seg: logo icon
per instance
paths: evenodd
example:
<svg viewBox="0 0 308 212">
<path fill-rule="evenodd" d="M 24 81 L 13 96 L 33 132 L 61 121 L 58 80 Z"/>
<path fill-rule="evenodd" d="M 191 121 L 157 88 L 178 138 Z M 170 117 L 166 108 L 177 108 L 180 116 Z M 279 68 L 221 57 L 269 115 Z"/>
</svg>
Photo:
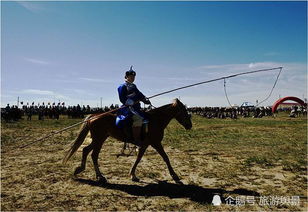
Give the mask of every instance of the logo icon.
<svg viewBox="0 0 308 212">
<path fill-rule="evenodd" d="M 222 202 L 220 196 L 218 195 L 214 195 L 212 202 L 212 203 L 214 206 L 218 206 L 221 205 Z"/>
</svg>

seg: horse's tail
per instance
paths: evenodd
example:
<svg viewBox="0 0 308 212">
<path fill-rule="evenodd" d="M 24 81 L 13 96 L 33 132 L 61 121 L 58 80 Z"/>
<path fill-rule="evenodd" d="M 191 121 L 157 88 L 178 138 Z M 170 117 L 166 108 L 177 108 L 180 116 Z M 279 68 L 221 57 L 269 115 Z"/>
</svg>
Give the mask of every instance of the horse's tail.
<svg viewBox="0 0 308 212">
<path fill-rule="evenodd" d="M 64 165 L 74 154 L 82 144 L 84 141 L 90 129 L 89 126 L 88 119 L 92 116 L 90 115 L 85 118 L 84 122 L 81 127 L 80 130 L 78 137 L 75 140 L 73 144 L 69 150 L 66 154 L 62 162 L 63 162 Z"/>
</svg>

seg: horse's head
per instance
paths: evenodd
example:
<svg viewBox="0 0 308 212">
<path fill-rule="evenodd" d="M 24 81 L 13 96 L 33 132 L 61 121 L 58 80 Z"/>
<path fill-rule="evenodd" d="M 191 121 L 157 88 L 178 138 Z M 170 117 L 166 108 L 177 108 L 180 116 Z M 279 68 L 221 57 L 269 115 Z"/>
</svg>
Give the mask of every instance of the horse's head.
<svg viewBox="0 0 308 212">
<path fill-rule="evenodd" d="M 186 129 L 191 129 L 192 127 L 191 116 L 192 115 L 188 113 L 187 109 L 183 103 L 178 99 L 175 99 L 173 103 L 173 107 L 176 107 L 178 110 L 177 115 L 176 113 L 175 119 Z"/>
</svg>

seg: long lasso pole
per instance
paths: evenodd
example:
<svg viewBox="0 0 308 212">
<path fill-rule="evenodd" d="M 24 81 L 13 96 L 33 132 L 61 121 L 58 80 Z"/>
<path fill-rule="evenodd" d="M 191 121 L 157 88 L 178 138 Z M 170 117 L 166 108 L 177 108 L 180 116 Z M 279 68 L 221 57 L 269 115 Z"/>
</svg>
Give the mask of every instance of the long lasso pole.
<svg viewBox="0 0 308 212">
<path fill-rule="evenodd" d="M 284 67 L 275 67 L 277 68 L 264 69 L 246 72 L 239 73 L 214 79 L 201 82 L 185 86 L 173 89 L 160 93 L 153 95 L 147 98 L 149 99 L 162 95 L 173 92 L 179 90 L 195 86 L 208 83 L 235 77 L 243 75 L 251 74 L 255 73 L 271 71 L 279 69 L 281 70 Z M 19 148 L 23 148 L 32 144 L 36 142 L 41 141 L 54 135 L 62 132 L 67 130 L 84 123 L 88 121 L 97 119 L 107 114 L 115 112 L 121 109 L 126 107 L 127 106 L 122 106 L 122 107 L 111 110 L 100 114 L 94 115 L 94 116 L 90 118 L 74 124 L 72 125 L 57 131 L 51 133 L 46 136 L 40 138 L 36 140 L 25 145 L 19 147 Z"/>
<path fill-rule="evenodd" d="M 275 67 L 277 68 L 264 69 L 240 73 L 227 76 L 218 78 L 216 79 L 209 80 L 197 83 L 185 86 L 170 90 L 164 92 L 148 97 L 149 99 L 152 98 L 169 93 L 179 90 L 195 86 L 199 85 L 216 81 L 223 80 L 229 78 L 237 77 L 238 76 L 250 74 L 262 72 L 271 71 L 279 69 L 281 69 L 284 67 Z"/>
</svg>

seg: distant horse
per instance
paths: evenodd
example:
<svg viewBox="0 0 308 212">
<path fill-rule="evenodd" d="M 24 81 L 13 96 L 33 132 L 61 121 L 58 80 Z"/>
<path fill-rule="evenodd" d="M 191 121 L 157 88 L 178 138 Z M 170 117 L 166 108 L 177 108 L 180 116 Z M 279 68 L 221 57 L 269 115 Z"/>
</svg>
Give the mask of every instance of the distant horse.
<svg viewBox="0 0 308 212">
<path fill-rule="evenodd" d="M 172 119 L 174 118 L 186 129 L 191 129 L 192 127 L 191 117 L 186 108 L 178 99 L 175 99 L 173 103 L 156 108 L 148 112 L 149 120 L 148 132 L 141 144 L 136 160 L 130 171 L 130 176 L 133 181 L 139 181 L 135 174 L 136 167 L 150 144 L 160 155 L 166 163 L 171 176 L 176 183 L 181 183 L 180 179 L 171 166 L 169 159 L 161 143 L 164 135 L 164 130 Z M 83 148 L 81 166 L 76 168 L 74 174 L 75 176 L 85 170 L 87 156 L 93 149 L 92 158 L 97 180 L 102 183 L 106 183 L 107 181 L 105 177 L 100 173 L 98 162 L 98 156 L 104 142 L 109 136 L 121 141 L 126 141 L 124 132 L 115 125 L 116 116 L 115 114 L 107 113 L 107 114 L 96 119 L 92 119 L 93 115 L 88 116 L 85 120 L 85 122 L 81 127 L 79 134 L 74 143 L 66 155 L 63 161 L 64 163 L 68 161 L 71 156 L 76 152 L 83 142 L 89 131 L 91 132 L 92 141 L 89 145 Z"/>
</svg>

